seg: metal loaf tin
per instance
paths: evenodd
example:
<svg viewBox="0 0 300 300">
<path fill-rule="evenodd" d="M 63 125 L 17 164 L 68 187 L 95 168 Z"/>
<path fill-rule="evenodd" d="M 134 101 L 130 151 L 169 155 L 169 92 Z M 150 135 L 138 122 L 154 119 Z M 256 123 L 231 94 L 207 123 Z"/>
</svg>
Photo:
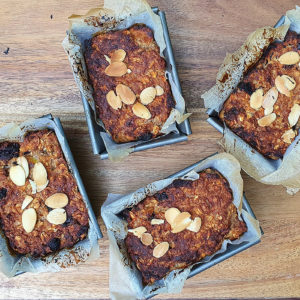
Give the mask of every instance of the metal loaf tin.
<svg viewBox="0 0 300 300">
<path fill-rule="evenodd" d="M 224 125 L 222 121 L 220 119 L 218 113 L 213 109 L 209 109 L 205 112 L 209 115 L 209 117 L 206 121 L 210 124 L 221 133 L 223 134 L 224 130 Z M 269 159 L 267 159 L 271 165 L 275 166 L 277 169 L 282 161 L 281 159 L 276 160 L 276 161 Z M 275 25 L 274 27 L 276 28 L 284 24 L 285 17 L 283 15 Z M 252 149 L 255 151 L 257 150 Z"/>
<path fill-rule="evenodd" d="M 187 118 L 185 121 L 180 124 L 177 124 L 177 127 L 180 133 L 171 133 L 165 136 L 163 136 L 135 146 L 133 152 L 136 152 L 171 144 L 172 144 L 188 140 L 188 136 L 192 133 L 189 121 Z M 99 154 L 101 159 L 107 159 L 108 155 L 103 141 L 100 135 L 100 131 L 104 130 L 95 122 L 94 117 L 94 113 L 85 97 L 81 94 L 84 109 L 87 123 L 91 140 L 93 152 L 95 154 Z M 152 8 L 153 12 L 160 17 L 163 29 L 164 36 L 166 44 L 166 48 L 164 54 L 167 64 L 167 68 L 171 71 L 175 83 L 179 91 L 181 92 L 181 87 L 176 68 L 171 69 L 170 64 L 171 62 L 175 66 L 175 62 L 171 43 L 170 39 L 166 20 L 165 13 L 157 8 Z"/>
<path fill-rule="evenodd" d="M 215 255 L 209 262 L 201 263 L 193 267 L 188 277 L 189 278 L 193 277 L 198 274 L 215 265 L 241 252 L 259 243 L 261 241 L 260 239 L 252 242 L 245 242 L 238 245 L 228 244 L 225 252 Z M 174 178 L 183 176 L 194 169 L 201 162 L 208 157 L 205 158 L 190 166 L 168 177 L 169 178 Z M 243 206 L 242 204 L 243 209 L 249 213 L 252 217 L 256 219 L 255 215 L 246 198 L 243 195 Z M 265 234 L 260 226 L 261 234 Z"/>
<path fill-rule="evenodd" d="M 65 143 L 64 145 L 60 145 L 65 157 L 70 170 L 73 175 L 75 179 L 80 193 L 85 201 L 88 212 L 89 218 L 95 229 L 96 230 L 98 239 L 102 238 L 103 236 L 99 226 L 98 223 L 87 194 L 81 178 L 77 167 L 73 156 L 68 143 L 61 123 L 59 118 L 55 118 L 50 114 L 40 117 L 42 118 L 46 118 L 54 121 L 60 133 L 64 138 L 65 139 Z M 21 275 L 22 274 L 26 272 L 18 272 L 15 276 Z"/>
</svg>

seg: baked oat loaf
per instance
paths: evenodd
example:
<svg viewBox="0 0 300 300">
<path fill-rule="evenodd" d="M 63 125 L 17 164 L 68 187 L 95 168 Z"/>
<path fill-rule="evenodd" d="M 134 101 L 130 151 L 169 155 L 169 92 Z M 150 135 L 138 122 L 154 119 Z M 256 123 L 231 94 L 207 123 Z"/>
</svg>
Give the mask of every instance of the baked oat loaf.
<svg viewBox="0 0 300 300">
<path fill-rule="evenodd" d="M 64 248 L 69 248 L 87 236 L 89 225 L 88 213 L 86 207 L 73 176 L 70 172 L 55 133 L 49 130 L 40 130 L 42 131 L 29 132 L 25 137 L 23 142 L 4 142 L 0 144 L 0 226 L 12 250 L 18 254 L 28 254 L 34 257 L 41 257 Z"/>
<path fill-rule="evenodd" d="M 200 178 L 194 181 L 190 180 L 176 180 L 170 185 L 152 196 L 148 196 L 142 201 L 131 209 L 124 212 L 128 225 L 128 233 L 125 242 L 129 256 L 141 272 L 144 284 L 151 284 L 164 277 L 173 270 L 184 268 L 201 260 L 206 256 L 211 255 L 221 248 L 224 239 L 236 240 L 247 230 L 246 224 L 238 218 L 237 210 L 233 203 L 232 191 L 226 179 L 217 171 L 213 169 L 206 169 L 199 173 Z"/>
<path fill-rule="evenodd" d="M 289 31 L 284 42 L 275 42 L 270 45 L 256 65 L 250 69 L 236 89 L 229 97 L 224 104 L 220 117 L 231 130 L 245 141 L 251 146 L 266 157 L 275 160 L 283 157 L 288 147 L 296 137 L 298 129 L 297 123 L 300 115 L 300 55 L 300 37 L 294 32 Z"/>
<path fill-rule="evenodd" d="M 106 129 L 111 135 L 113 140 L 117 143 L 121 143 L 139 140 L 149 140 L 160 135 L 160 131 L 175 104 L 165 73 L 166 64 L 164 59 L 160 55 L 159 48 L 154 39 L 152 30 L 145 25 L 141 24 L 136 24 L 127 29 L 99 34 L 88 41 L 86 45 L 85 58 L 90 82 L 93 87 L 95 104 L 99 117 L 103 122 Z"/>
</svg>

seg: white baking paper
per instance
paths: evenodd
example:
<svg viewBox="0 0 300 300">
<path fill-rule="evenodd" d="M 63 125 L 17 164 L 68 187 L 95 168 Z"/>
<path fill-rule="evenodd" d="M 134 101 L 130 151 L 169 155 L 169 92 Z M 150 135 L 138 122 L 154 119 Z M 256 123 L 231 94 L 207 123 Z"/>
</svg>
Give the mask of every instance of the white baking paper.
<svg viewBox="0 0 300 300">
<path fill-rule="evenodd" d="M 127 223 L 117 215 L 125 209 L 133 206 L 140 202 L 148 195 L 152 195 L 172 183 L 175 178 L 157 181 L 128 195 L 114 195 L 110 194 L 101 209 L 101 214 L 107 229 L 110 245 L 110 296 L 112 300 L 135 299 L 144 299 L 155 294 L 166 293 L 179 293 L 193 266 L 182 270 L 177 270 L 172 272 L 164 279 L 157 282 L 150 286 L 143 286 L 140 273 L 128 256 L 126 250 L 124 240 L 127 234 Z M 242 235 L 240 239 L 233 241 L 227 240 L 223 242 L 222 248 L 213 255 L 205 258 L 200 263 L 208 262 L 213 256 L 226 250 L 228 243 L 239 244 L 248 241 L 255 241 L 260 239 L 261 233 L 258 221 L 251 217 L 247 212 L 242 209 L 243 185 L 243 181 L 240 174 L 240 166 L 237 160 L 229 154 L 223 153 L 208 158 L 203 161 L 192 171 L 181 178 L 194 180 L 199 178 L 198 172 L 207 168 L 213 168 L 219 171 L 228 181 L 233 193 L 233 202 L 238 210 L 239 217 L 242 216 L 248 227 L 248 231 Z"/>
<path fill-rule="evenodd" d="M 204 100 L 205 107 L 220 112 L 224 103 L 233 90 L 242 79 L 243 76 L 251 66 L 257 62 L 272 40 L 283 40 L 289 28 L 294 31 L 300 34 L 300 9 L 297 5 L 296 9 L 291 10 L 286 13 L 284 25 L 277 28 L 267 27 L 259 29 L 252 33 L 241 47 L 235 53 L 227 55 L 221 67 L 217 76 L 216 85 L 201 96 Z M 256 180 L 265 184 L 276 185 L 284 185 L 287 189 L 288 193 L 293 194 L 297 192 L 300 188 L 300 168 L 298 167 L 300 163 L 300 152 L 299 133 L 295 140 L 288 148 L 283 158 L 276 161 L 266 158 L 250 146 L 225 126 L 223 138 L 220 143 L 226 151 L 236 157 L 239 161 L 243 170 Z"/>
<path fill-rule="evenodd" d="M 36 273 L 45 272 L 56 272 L 71 266 L 73 266 L 81 262 L 93 260 L 99 257 L 100 253 L 98 242 L 98 237 L 96 229 L 93 223 L 89 219 L 89 228 L 87 238 L 74 245 L 71 249 L 64 249 L 52 255 L 49 255 L 40 259 L 35 259 L 29 256 L 20 255 L 18 256 L 12 254 L 8 248 L 7 241 L 3 234 L 0 231 L 0 269 L 6 276 L 11 277 L 22 272 L 32 272 Z M 66 140 L 56 125 L 54 121 L 48 118 L 41 118 L 28 120 L 19 125 L 12 123 L 0 128 L 0 142 L 7 141 L 22 141 L 26 132 L 31 131 L 45 129 L 47 128 L 55 131 L 57 137 L 63 151 L 70 170 L 72 173 L 72 167 L 70 163 L 70 159 L 66 154 L 64 150 L 65 148 Z M 83 200 L 87 205 L 87 200 L 83 195 Z M 77 180 L 76 176 L 73 177 Z"/>
<path fill-rule="evenodd" d="M 82 16 L 74 15 L 69 17 L 70 24 L 69 31 L 63 42 L 63 46 L 68 56 L 73 72 L 75 80 L 81 92 L 89 103 L 93 110 L 96 122 L 105 129 L 103 124 L 96 111 L 95 104 L 93 97 L 93 87 L 89 84 L 86 66 L 83 54 L 85 50 L 85 41 L 91 39 L 95 33 L 128 28 L 137 23 L 143 23 L 153 30 L 155 40 L 160 48 L 160 53 L 163 58 L 166 47 L 161 21 L 159 16 L 154 14 L 148 3 L 144 0 L 105 0 L 103 7 L 90 9 L 87 14 Z M 185 108 L 185 102 L 176 85 L 170 68 L 176 68 L 176 65 L 170 64 L 169 68 L 166 72 L 176 104 L 175 109 L 172 110 L 169 117 L 161 130 L 162 134 L 167 134 L 171 132 L 178 132 L 174 122 L 179 124 L 185 120 L 190 114 L 184 114 Z M 109 133 L 105 131 L 100 133 L 103 140 L 110 159 L 114 161 L 119 161 L 133 151 L 132 147 L 145 142 L 139 141 L 128 143 L 118 144 L 113 141 Z"/>
</svg>

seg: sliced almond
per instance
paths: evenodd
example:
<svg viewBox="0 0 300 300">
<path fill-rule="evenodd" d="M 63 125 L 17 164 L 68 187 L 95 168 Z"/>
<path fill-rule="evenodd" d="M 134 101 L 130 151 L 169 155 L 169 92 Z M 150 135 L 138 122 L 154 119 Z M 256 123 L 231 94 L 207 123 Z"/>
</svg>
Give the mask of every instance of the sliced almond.
<svg viewBox="0 0 300 300">
<path fill-rule="evenodd" d="M 22 214 L 22 225 L 25 231 L 28 233 L 32 232 L 35 226 L 37 219 L 37 214 L 34 208 L 30 208 L 25 210 L 24 211 Z"/>
<path fill-rule="evenodd" d="M 66 194 L 62 193 L 56 193 L 52 195 L 45 200 L 45 204 L 49 207 L 54 209 L 55 208 L 61 208 L 65 207 L 68 203 L 68 197 Z"/>
<path fill-rule="evenodd" d="M 139 238 L 141 238 L 142 234 L 146 232 L 148 230 L 143 226 L 141 226 L 133 229 L 129 229 L 128 232 L 132 233 Z"/>
<path fill-rule="evenodd" d="M 288 96 L 286 97 L 290 97 L 290 92 L 286 86 L 285 85 L 285 79 L 281 76 L 277 76 L 275 80 L 275 85 L 278 91 L 282 94 Z"/>
<path fill-rule="evenodd" d="M 123 62 L 123 60 L 124 60 L 126 56 L 126 52 L 122 49 L 119 49 L 115 51 L 111 54 L 111 62 Z"/>
<path fill-rule="evenodd" d="M 161 86 L 157 85 L 155 86 L 156 92 L 156 96 L 160 96 L 164 94 L 164 90 Z"/>
<path fill-rule="evenodd" d="M 142 104 L 147 105 L 149 104 L 155 99 L 156 95 L 156 89 L 153 87 L 147 87 L 142 91 L 140 95 L 140 99 Z"/>
<path fill-rule="evenodd" d="M 44 166 L 41 162 L 37 162 L 39 163 L 35 163 L 33 170 L 33 179 L 37 186 L 41 186 L 45 184 L 46 184 L 47 180 L 47 172 Z"/>
<path fill-rule="evenodd" d="M 190 225 L 192 221 L 190 217 L 192 216 L 187 212 L 183 212 L 176 216 L 176 217 L 173 222 L 172 231 L 170 232 L 174 233 L 178 233 L 184 230 Z"/>
<path fill-rule="evenodd" d="M 127 73 L 127 67 L 125 63 L 121 62 L 112 62 L 105 70 L 105 74 L 111 77 L 120 77 Z"/>
<path fill-rule="evenodd" d="M 9 176 L 13 183 L 18 186 L 22 186 L 25 185 L 26 177 L 25 172 L 22 166 L 18 165 L 14 166 L 12 166 L 9 171 Z"/>
<path fill-rule="evenodd" d="M 273 111 L 273 107 L 276 102 L 278 98 L 278 92 L 276 88 L 274 87 L 272 87 L 265 95 L 263 98 L 263 101 L 262 106 L 265 110 L 265 115 L 268 115 L 272 113 Z"/>
<path fill-rule="evenodd" d="M 152 244 L 153 240 L 153 238 L 151 234 L 147 233 L 143 233 L 141 237 L 141 241 L 144 245 L 148 246 Z"/>
<path fill-rule="evenodd" d="M 289 129 L 291 130 L 287 130 L 282 136 L 283 141 L 288 144 L 291 144 L 292 140 L 296 135 L 294 131 L 295 130 Z"/>
<path fill-rule="evenodd" d="M 288 117 L 289 123 L 291 127 L 295 126 L 297 123 L 300 116 L 300 105 L 298 104 L 294 104 Z"/>
<path fill-rule="evenodd" d="M 173 208 L 169 208 L 165 213 L 165 218 L 170 225 L 172 226 L 175 218 L 181 213 L 179 209 L 172 207 Z"/>
<path fill-rule="evenodd" d="M 164 223 L 164 220 L 162 219 L 152 219 L 151 221 L 151 225 L 160 225 Z"/>
<path fill-rule="evenodd" d="M 280 56 L 279 59 L 278 59 L 281 64 L 286 65 L 292 65 L 298 63 L 300 59 L 298 52 L 293 51 L 289 51 Z"/>
<path fill-rule="evenodd" d="M 258 88 L 250 97 L 250 105 L 252 109 L 258 110 L 262 105 L 264 97 L 263 96 L 263 90 L 262 88 Z"/>
<path fill-rule="evenodd" d="M 281 77 L 283 78 L 285 87 L 290 91 L 294 89 L 296 86 L 296 81 L 291 77 L 287 75 L 282 75 Z"/>
<path fill-rule="evenodd" d="M 36 184 L 33 180 L 29 179 L 29 182 L 31 186 L 32 192 L 31 190 L 31 194 L 36 194 L 36 188 L 37 190 Z"/>
<path fill-rule="evenodd" d="M 32 202 L 33 198 L 33 197 L 27 195 L 23 201 L 21 208 L 23 210 Z"/>
<path fill-rule="evenodd" d="M 117 94 L 120 98 L 122 102 L 128 105 L 132 104 L 135 102 L 136 98 L 136 96 L 132 90 L 127 86 L 122 84 L 118 84 L 116 87 L 116 92 Z"/>
<path fill-rule="evenodd" d="M 133 113 L 138 117 L 145 119 L 149 119 L 151 118 L 151 114 L 149 110 L 142 104 L 138 102 L 137 102 L 133 105 L 132 109 Z"/>
<path fill-rule="evenodd" d="M 276 114 L 275 113 L 271 113 L 271 114 L 265 116 L 258 120 L 258 122 L 259 126 L 263 127 L 271 125 L 271 123 L 275 121 L 276 117 Z"/>
<path fill-rule="evenodd" d="M 202 222 L 201 223 L 201 219 L 200 217 L 196 217 L 190 224 L 186 229 L 197 233 L 200 230 Z"/>
<path fill-rule="evenodd" d="M 111 59 L 106 55 L 104 55 L 104 56 L 106 60 L 109 64 L 111 63 Z"/>
<path fill-rule="evenodd" d="M 166 254 L 169 249 L 169 243 L 167 242 L 163 242 L 159 244 L 153 249 L 153 256 L 157 258 L 159 258 Z"/>
<path fill-rule="evenodd" d="M 23 156 L 19 157 L 17 159 L 17 164 L 21 166 L 22 166 L 23 170 L 24 168 L 26 178 L 28 177 L 29 173 L 29 167 L 27 159 Z"/>
<path fill-rule="evenodd" d="M 36 191 L 39 192 L 43 191 L 48 185 L 49 181 L 48 179 L 44 185 L 40 185 L 36 186 Z"/>
<path fill-rule="evenodd" d="M 37 187 L 35 182 L 30 179 L 29 180 L 32 190 L 32 194 L 36 194 L 37 190 Z"/>
<path fill-rule="evenodd" d="M 116 110 L 121 108 L 122 107 L 122 103 L 120 97 L 114 94 L 116 93 L 112 90 L 111 91 L 110 90 L 106 96 L 107 101 L 110 106 L 114 109 Z"/>
<path fill-rule="evenodd" d="M 51 210 L 47 216 L 47 220 L 52 224 L 57 225 L 63 224 L 66 220 L 67 218 L 66 211 L 62 208 L 56 208 L 52 210 Z"/>
</svg>

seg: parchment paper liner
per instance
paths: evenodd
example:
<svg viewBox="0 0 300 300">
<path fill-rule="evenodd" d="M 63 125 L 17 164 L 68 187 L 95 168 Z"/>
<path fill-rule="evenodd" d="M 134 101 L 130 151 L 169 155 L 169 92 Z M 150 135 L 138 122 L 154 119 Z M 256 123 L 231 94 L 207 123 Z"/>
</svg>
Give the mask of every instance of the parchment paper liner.
<svg viewBox="0 0 300 300">
<path fill-rule="evenodd" d="M 105 0 L 103 7 L 90 9 L 84 16 L 74 15 L 69 17 L 70 24 L 68 33 L 63 42 L 63 46 L 68 56 L 73 72 L 75 80 L 81 92 L 87 100 L 93 109 L 96 122 L 103 128 L 104 132 L 100 132 L 110 159 L 114 161 L 119 161 L 133 151 L 132 147 L 139 144 L 144 143 L 144 141 L 139 141 L 121 144 L 118 144 L 113 141 L 109 133 L 105 131 L 103 122 L 99 119 L 93 95 L 93 87 L 89 84 L 86 66 L 83 54 L 85 50 L 85 41 L 91 38 L 98 32 L 106 32 L 112 30 L 119 30 L 128 28 L 134 24 L 139 23 L 145 24 L 153 30 L 155 40 L 160 48 L 160 53 L 163 58 L 163 52 L 166 48 L 161 21 L 158 15 L 154 14 L 149 5 L 145 0 Z M 166 76 L 169 80 L 174 99 L 176 100 L 176 106 L 171 112 L 169 117 L 163 126 L 161 131 L 164 135 L 173 132 L 178 132 L 175 122 L 179 124 L 185 120 L 190 114 L 184 114 L 185 106 L 185 102 L 175 83 L 171 72 L 171 68 L 176 68 L 176 66 L 171 64 L 166 71 Z"/>
<path fill-rule="evenodd" d="M 283 40 L 289 28 L 294 31 L 300 34 L 300 9 L 297 5 L 295 10 L 291 10 L 286 13 L 284 25 L 277 28 L 270 27 L 266 27 L 258 29 L 249 35 L 245 43 L 235 53 L 227 55 L 217 74 L 216 85 L 201 96 L 204 100 L 205 107 L 213 109 L 219 113 L 224 103 L 250 67 L 255 64 L 272 41 L 277 40 Z M 246 143 L 229 129 L 225 126 L 223 138 L 220 143 L 227 152 L 235 156 L 240 162 L 242 169 L 256 180 L 265 184 L 278 185 L 284 185 L 287 189 L 288 193 L 293 194 L 299 190 L 300 186 L 300 150 L 299 135 L 287 150 L 282 160 L 275 161 L 266 158 Z"/>
<path fill-rule="evenodd" d="M 140 273 L 128 257 L 124 241 L 127 234 L 127 223 L 116 215 L 127 208 L 135 205 L 141 201 L 148 195 L 152 195 L 172 183 L 174 179 L 164 179 L 153 183 L 130 194 L 124 196 L 109 194 L 107 199 L 101 209 L 101 214 L 107 229 L 110 245 L 110 295 L 111 299 L 143 299 L 150 296 L 161 293 L 179 293 L 193 266 L 184 269 L 173 271 L 163 280 L 157 282 L 150 286 L 143 287 Z M 232 190 L 234 199 L 233 203 L 237 207 L 239 216 L 242 215 L 244 220 L 247 224 L 248 230 L 240 239 L 233 241 L 225 240 L 222 245 L 222 248 L 213 255 L 205 258 L 200 262 L 208 262 L 214 255 L 226 251 L 228 243 L 239 244 L 248 241 L 255 241 L 261 238 L 261 232 L 259 226 L 259 222 L 242 209 L 243 183 L 240 173 L 240 166 L 237 160 L 229 154 L 223 153 L 208 158 L 202 162 L 192 171 L 181 178 L 194 180 L 200 177 L 196 172 L 198 172 L 206 168 L 211 167 L 219 171 L 228 181 Z"/>
<path fill-rule="evenodd" d="M 70 249 L 64 249 L 56 253 L 40 259 L 35 259 L 29 256 L 19 255 L 12 255 L 8 248 L 7 241 L 2 232 L 0 232 L 0 269 L 6 276 L 11 277 L 20 272 L 32 272 L 36 273 L 45 272 L 56 272 L 71 266 L 76 265 L 81 262 L 88 261 L 98 258 L 100 253 L 98 243 L 97 232 L 92 222 L 89 219 L 89 225 L 88 236 L 84 240 L 77 243 Z M 12 123 L 0 128 L 0 142 L 5 141 L 22 141 L 25 133 L 29 131 L 45 129 L 47 128 L 54 130 L 62 149 L 63 150 L 66 142 L 53 120 L 46 118 L 28 120 L 19 125 Z M 63 151 L 69 168 L 72 171 L 69 158 L 64 151 Z M 83 197 L 85 204 L 87 200 Z"/>
</svg>

